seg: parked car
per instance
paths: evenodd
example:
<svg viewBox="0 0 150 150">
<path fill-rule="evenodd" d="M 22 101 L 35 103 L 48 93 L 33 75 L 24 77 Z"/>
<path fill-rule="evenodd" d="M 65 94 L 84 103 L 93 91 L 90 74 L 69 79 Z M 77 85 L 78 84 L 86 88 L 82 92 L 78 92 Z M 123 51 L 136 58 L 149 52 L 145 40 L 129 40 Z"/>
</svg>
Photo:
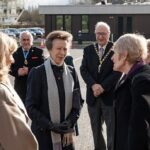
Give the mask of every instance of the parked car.
<svg viewBox="0 0 150 150">
<path fill-rule="evenodd" d="M 0 32 L 2 32 L 6 34 L 11 37 L 16 38 L 16 35 L 8 30 L 6 29 L 0 29 Z"/>
<path fill-rule="evenodd" d="M 12 33 L 15 34 L 15 35 L 18 39 L 20 34 L 19 30 L 18 30 L 15 28 L 9 28 L 5 29 Z"/>
<path fill-rule="evenodd" d="M 33 32 L 36 34 L 36 38 L 42 38 L 43 37 L 43 33 L 38 29 L 34 28 L 27 28 L 28 31 Z"/>
</svg>

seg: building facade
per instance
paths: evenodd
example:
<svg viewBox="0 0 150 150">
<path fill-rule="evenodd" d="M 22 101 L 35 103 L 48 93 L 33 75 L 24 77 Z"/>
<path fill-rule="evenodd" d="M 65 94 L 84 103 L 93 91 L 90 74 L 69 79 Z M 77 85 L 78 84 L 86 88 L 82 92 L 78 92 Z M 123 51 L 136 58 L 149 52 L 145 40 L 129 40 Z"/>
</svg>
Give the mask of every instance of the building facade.
<svg viewBox="0 0 150 150">
<path fill-rule="evenodd" d="M 23 10 L 24 8 L 24 0 L 0 0 L 0 24 L 3 25 L 7 25 L 16 23 L 16 22 L 18 18 L 18 17 Z"/>
<path fill-rule="evenodd" d="M 94 41 L 95 39 L 94 31 L 95 25 L 98 21 L 104 21 L 108 23 L 110 25 L 111 29 L 111 40 L 115 41 L 119 36 L 125 33 L 139 33 L 144 34 L 146 38 L 150 38 L 150 29 L 149 31 L 150 23 L 150 5 L 121 5 L 118 4 L 114 5 L 77 5 L 55 6 L 40 6 L 39 9 L 40 14 L 44 14 L 45 16 L 45 28 L 46 34 L 50 32 L 51 31 L 59 29 L 60 30 L 66 30 L 72 33 L 74 37 L 74 40 L 78 40 L 78 34 L 80 30 L 82 34 L 82 39 L 86 41 Z"/>
</svg>

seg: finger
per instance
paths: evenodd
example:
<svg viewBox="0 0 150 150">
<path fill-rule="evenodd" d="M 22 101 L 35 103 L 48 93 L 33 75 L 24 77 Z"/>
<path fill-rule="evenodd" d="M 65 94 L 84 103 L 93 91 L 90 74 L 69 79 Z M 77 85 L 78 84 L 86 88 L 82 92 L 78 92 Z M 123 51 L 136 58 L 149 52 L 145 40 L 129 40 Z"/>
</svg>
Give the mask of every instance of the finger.
<svg viewBox="0 0 150 150">
<path fill-rule="evenodd" d="M 71 136 L 69 138 L 70 144 L 74 143 L 73 142 L 73 134 L 71 134 Z"/>
<path fill-rule="evenodd" d="M 70 134 L 67 134 L 67 145 L 70 145 L 73 141 L 73 137 L 72 133 L 68 133 Z"/>
<path fill-rule="evenodd" d="M 62 144 L 63 142 L 63 147 L 65 147 L 67 142 L 66 135 L 67 134 L 64 134 Z"/>
</svg>

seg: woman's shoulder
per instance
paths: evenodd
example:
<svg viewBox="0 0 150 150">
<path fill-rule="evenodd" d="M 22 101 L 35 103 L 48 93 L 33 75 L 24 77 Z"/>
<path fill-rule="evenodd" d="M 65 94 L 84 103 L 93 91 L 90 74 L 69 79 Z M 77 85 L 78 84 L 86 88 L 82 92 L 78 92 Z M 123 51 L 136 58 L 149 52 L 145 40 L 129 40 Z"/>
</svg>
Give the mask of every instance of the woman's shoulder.
<svg viewBox="0 0 150 150">
<path fill-rule="evenodd" d="M 0 97 L 1 103 L 4 99 L 5 101 L 10 98 L 9 97 L 9 96 L 11 92 L 8 86 L 2 83 L 0 83 Z"/>
<path fill-rule="evenodd" d="M 138 73 L 133 76 L 132 81 L 132 86 L 135 87 L 141 87 L 139 88 L 143 87 L 143 90 L 145 86 L 146 87 L 150 85 L 150 67 L 147 67 L 147 65 L 142 68 L 141 69 Z"/>
<path fill-rule="evenodd" d="M 36 67 L 33 67 L 30 72 L 30 74 L 35 74 L 45 71 L 45 69 L 44 64 L 42 64 Z"/>
</svg>

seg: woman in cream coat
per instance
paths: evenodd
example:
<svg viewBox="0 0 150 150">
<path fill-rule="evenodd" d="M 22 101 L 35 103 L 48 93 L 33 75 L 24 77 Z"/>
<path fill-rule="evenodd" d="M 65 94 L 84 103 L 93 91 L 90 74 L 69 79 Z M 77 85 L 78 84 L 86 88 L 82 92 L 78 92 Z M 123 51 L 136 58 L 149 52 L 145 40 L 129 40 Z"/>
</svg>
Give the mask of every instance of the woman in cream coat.
<svg viewBox="0 0 150 150">
<path fill-rule="evenodd" d="M 9 68 L 11 64 L 13 61 L 12 53 L 16 50 L 17 46 L 17 44 L 15 40 L 2 33 L 0 33 L 0 150 L 36 150 L 38 149 L 37 142 L 29 127 L 27 123 L 28 119 L 28 117 L 24 106 L 18 95 L 16 93 L 9 82 L 8 75 Z"/>
</svg>

